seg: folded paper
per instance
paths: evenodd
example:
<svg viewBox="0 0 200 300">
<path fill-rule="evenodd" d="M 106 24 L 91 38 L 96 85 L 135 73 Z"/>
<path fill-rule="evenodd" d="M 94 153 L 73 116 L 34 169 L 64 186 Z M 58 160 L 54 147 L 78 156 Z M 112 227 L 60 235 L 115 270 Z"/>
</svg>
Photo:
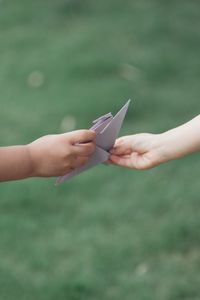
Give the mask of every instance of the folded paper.
<svg viewBox="0 0 200 300">
<path fill-rule="evenodd" d="M 124 120 L 127 111 L 130 103 L 130 99 L 114 117 L 109 113 L 100 117 L 93 122 L 94 125 L 90 128 L 96 132 L 96 147 L 95 151 L 87 163 L 83 166 L 75 169 L 66 175 L 57 178 L 56 184 L 59 184 L 70 179 L 91 168 L 99 164 L 107 161 L 109 157 L 109 152 L 112 148 L 118 136 Z"/>
</svg>

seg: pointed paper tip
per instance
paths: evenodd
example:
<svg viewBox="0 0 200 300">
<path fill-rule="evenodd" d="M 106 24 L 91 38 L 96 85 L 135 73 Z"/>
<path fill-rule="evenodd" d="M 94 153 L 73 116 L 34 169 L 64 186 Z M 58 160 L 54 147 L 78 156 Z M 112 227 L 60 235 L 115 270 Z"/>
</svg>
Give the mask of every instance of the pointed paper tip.
<svg viewBox="0 0 200 300">
<path fill-rule="evenodd" d="M 121 110 L 125 109 L 124 108 L 128 109 L 129 106 L 131 101 L 132 101 L 130 98 L 122 108 Z"/>
<path fill-rule="evenodd" d="M 119 113 L 125 109 L 127 110 L 131 101 L 131 99 L 129 99 L 124 105 L 118 113 Z"/>
<path fill-rule="evenodd" d="M 121 111 L 117 111 L 119 112 L 115 115 L 119 115 L 122 111 L 127 111 L 130 103 L 131 101 L 131 99 L 130 98 L 120 110 Z"/>
</svg>

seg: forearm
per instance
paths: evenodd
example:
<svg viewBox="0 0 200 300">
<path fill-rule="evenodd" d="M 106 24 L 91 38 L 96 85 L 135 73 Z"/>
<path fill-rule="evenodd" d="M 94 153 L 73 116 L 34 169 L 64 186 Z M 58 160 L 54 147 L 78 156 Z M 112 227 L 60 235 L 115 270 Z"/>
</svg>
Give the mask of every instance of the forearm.
<svg viewBox="0 0 200 300">
<path fill-rule="evenodd" d="M 28 146 L 13 146 L 9 147 L 1 147 L 0 150 L 0 181 L 5 181 L 21 179 L 29 177 L 33 176 L 32 175 L 32 166 L 28 148 Z"/>
<path fill-rule="evenodd" d="M 183 125 L 168 131 L 160 135 L 161 139 L 161 147 L 163 155 L 163 160 L 164 162 L 170 160 L 176 159 L 197 151 L 200 151 L 200 115 L 198 115 L 198 116 Z"/>
</svg>

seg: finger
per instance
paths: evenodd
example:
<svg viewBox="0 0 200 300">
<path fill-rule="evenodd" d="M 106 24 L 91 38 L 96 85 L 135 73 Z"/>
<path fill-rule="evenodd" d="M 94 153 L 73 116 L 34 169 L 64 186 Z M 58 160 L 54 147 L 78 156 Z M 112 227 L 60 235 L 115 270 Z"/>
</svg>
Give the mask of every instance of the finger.
<svg viewBox="0 0 200 300">
<path fill-rule="evenodd" d="M 111 154 L 118 155 L 123 155 L 130 154 L 132 150 L 132 144 L 129 138 L 127 137 L 124 137 L 117 139 L 111 151 L 110 152 Z"/>
<path fill-rule="evenodd" d="M 112 150 L 111 148 L 110 153 L 114 153 L 119 147 L 120 149 L 120 144 L 121 146 L 123 142 L 123 138 L 118 138 L 117 140 L 116 138 L 115 145 L 114 143 Z"/>
<path fill-rule="evenodd" d="M 113 155 L 111 155 L 109 159 L 115 164 L 119 166 L 130 168 L 132 168 L 131 160 L 130 156 L 122 157 L 117 156 Z"/>
<path fill-rule="evenodd" d="M 133 137 L 131 136 L 125 136 L 121 137 L 117 139 L 116 138 L 115 145 L 117 146 L 121 146 L 119 145 L 125 144 L 129 142 L 131 141 L 129 140 Z"/>
<path fill-rule="evenodd" d="M 94 153 L 95 149 L 96 148 L 94 143 L 87 143 L 85 144 L 77 144 L 73 146 L 73 150 L 76 155 L 79 156 L 89 156 Z"/>
<path fill-rule="evenodd" d="M 119 156 L 130 155 L 132 152 L 131 148 L 126 148 L 122 146 L 119 147 L 115 148 L 114 148 L 110 151 L 110 155 L 111 154 Z"/>
<path fill-rule="evenodd" d="M 94 141 L 96 137 L 96 133 L 94 131 L 90 130 L 76 130 L 78 131 L 74 131 L 70 133 L 68 133 L 68 136 L 70 136 L 70 142 L 73 144 L 86 143 Z"/>
</svg>

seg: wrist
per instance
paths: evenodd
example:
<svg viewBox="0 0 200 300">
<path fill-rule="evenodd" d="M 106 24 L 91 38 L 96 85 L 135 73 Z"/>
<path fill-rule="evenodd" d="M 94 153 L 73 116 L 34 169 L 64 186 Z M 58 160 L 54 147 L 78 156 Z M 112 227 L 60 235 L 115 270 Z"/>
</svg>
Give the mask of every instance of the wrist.
<svg viewBox="0 0 200 300">
<path fill-rule="evenodd" d="M 150 135 L 150 139 L 148 142 L 148 148 L 151 155 L 151 159 L 153 166 L 159 165 L 166 162 L 170 160 L 170 153 L 169 148 L 167 144 L 168 142 L 165 133 L 160 133 L 162 134 L 148 134 Z"/>
<path fill-rule="evenodd" d="M 158 148 L 160 153 L 160 157 L 161 163 L 164 163 L 168 161 L 176 159 L 182 156 L 180 152 L 178 146 L 177 148 L 177 143 L 179 143 L 178 138 L 178 137 L 174 131 L 172 130 L 159 134 L 159 146 Z"/>
<path fill-rule="evenodd" d="M 157 150 L 159 159 L 159 163 L 164 163 L 170 160 L 170 153 L 169 148 L 167 144 L 168 144 L 167 137 L 165 133 L 166 132 L 159 134 L 158 133 L 157 140 L 156 148 Z"/>
<path fill-rule="evenodd" d="M 28 153 L 29 161 L 30 168 L 29 169 L 29 177 L 34 177 L 38 176 L 37 167 L 36 159 L 34 154 L 34 150 L 32 146 L 32 143 L 25 145 L 26 149 L 27 153 Z"/>
</svg>

